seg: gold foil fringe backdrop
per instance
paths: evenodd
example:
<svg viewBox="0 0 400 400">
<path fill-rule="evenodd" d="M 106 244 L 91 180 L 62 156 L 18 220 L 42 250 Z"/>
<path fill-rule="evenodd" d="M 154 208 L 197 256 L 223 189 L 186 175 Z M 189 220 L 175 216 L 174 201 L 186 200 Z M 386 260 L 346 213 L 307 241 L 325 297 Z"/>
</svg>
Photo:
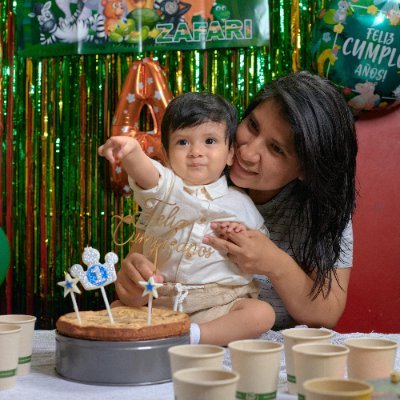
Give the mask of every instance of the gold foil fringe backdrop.
<svg viewBox="0 0 400 400">
<path fill-rule="evenodd" d="M 297 69 L 309 69 L 311 60 L 308 49 L 311 42 L 311 26 L 316 14 L 323 6 L 323 2 L 269 0 L 271 46 L 201 51 L 175 51 L 144 54 L 68 56 L 42 59 L 23 59 L 18 57 L 15 46 L 15 5 L 10 1 L 0 3 L 0 214 L 0 224 L 5 230 L 12 247 L 12 260 L 7 279 L 0 288 L 0 313 L 28 313 L 38 316 L 38 328 L 54 328 L 54 323 L 60 314 L 71 311 L 70 302 L 63 301 L 63 294 L 56 283 L 64 278 L 64 273 L 72 264 L 81 262 L 81 253 L 86 245 L 98 248 L 102 256 L 109 251 L 116 251 L 121 259 L 128 253 L 128 245 L 116 248 L 113 244 L 113 233 L 118 222 L 113 216 L 134 214 L 136 207 L 134 199 L 115 196 L 110 187 L 108 164 L 97 156 L 97 148 L 110 135 L 111 121 L 125 77 L 133 60 L 147 56 L 157 60 L 166 70 L 170 87 L 174 95 L 190 91 L 208 91 L 221 94 L 235 103 L 240 115 L 251 98 L 267 81 Z M 97 290 L 77 296 L 80 309 L 96 309 L 104 307 Z M 133 226 L 125 226 L 122 236 L 129 237 Z"/>
</svg>

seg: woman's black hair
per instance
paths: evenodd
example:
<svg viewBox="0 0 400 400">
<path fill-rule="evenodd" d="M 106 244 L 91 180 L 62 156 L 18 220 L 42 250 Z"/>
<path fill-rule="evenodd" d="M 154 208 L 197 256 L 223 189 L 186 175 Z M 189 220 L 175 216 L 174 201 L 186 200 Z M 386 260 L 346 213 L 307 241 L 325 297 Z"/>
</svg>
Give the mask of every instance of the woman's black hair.
<svg viewBox="0 0 400 400">
<path fill-rule="evenodd" d="M 300 251 L 295 252 L 295 259 L 307 274 L 315 273 L 315 280 L 310 294 L 315 298 L 321 293 L 325 296 L 329 293 L 332 283 L 332 275 L 337 279 L 335 264 L 340 256 L 342 235 L 354 212 L 356 201 L 355 175 L 356 169 L 356 157 L 358 148 L 353 115 L 340 91 L 328 80 L 308 72 L 304 71 L 282 77 L 268 84 L 259 92 L 245 111 L 244 118 L 261 103 L 272 100 L 280 109 L 282 118 L 290 124 L 293 133 L 296 152 L 301 165 L 303 180 L 299 180 L 293 193 L 299 203 L 298 212 L 289 227 L 291 246 L 294 250 L 294 232 L 298 226 L 305 227 L 306 237 L 305 242 L 300 244 Z"/>
<path fill-rule="evenodd" d="M 196 126 L 208 122 L 226 123 L 226 137 L 228 140 L 229 148 L 232 146 L 237 126 L 237 112 L 235 107 L 228 101 L 220 95 L 203 92 L 189 92 L 178 96 L 169 103 L 166 109 L 161 125 L 161 138 L 165 151 L 168 152 L 169 141 L 171 133 L 179 129 Z"/>
</svg>

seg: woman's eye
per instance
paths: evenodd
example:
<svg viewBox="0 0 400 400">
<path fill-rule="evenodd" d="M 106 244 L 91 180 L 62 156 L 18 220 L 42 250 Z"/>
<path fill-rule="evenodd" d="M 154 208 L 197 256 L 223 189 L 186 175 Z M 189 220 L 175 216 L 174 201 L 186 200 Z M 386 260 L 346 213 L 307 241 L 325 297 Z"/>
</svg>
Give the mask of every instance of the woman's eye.
<svg viewBox="0 0 400 400">
<path fill-rule="evenodd" d="M 216 143 L 216 140 L 213 138 L 207 138 L 205 142 L 207 144 L 212 144 Z"/>
<path fill-rule="evenodd" d="M 251 118 L 249 118 L 248 121 L 248 125 L 250 130 L 254 133 L 258 131 L 258 126 L 256 122 Z"/>
<path fill-rule="evenodd" d="M 275 144 L 272 144 L 271 147 L 273 151 L 279 154 L 284 154 L 284 150 L 280 147 Z"/>
</svg>

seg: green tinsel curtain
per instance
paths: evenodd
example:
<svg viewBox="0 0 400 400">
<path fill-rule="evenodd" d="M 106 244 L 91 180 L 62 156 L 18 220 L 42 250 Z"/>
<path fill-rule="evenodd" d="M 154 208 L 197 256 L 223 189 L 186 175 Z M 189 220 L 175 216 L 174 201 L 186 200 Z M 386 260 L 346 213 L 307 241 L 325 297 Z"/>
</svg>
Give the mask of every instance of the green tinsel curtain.
<svg viewBox="0 0 400 400">
<path fill-rule="evenodd" d="M 81 254 L 86 244 L 98 248 L 102 256 L 109 251 L 115 251 L 121 259 L 128 251 L 128 245 L 117 247 L 113 244 L 113 232 L 117 222 L 112 216 L 133 214 L 135 208 L 134 199 L 116 196 L 110 188 L 107 163 L 97 157 L 97 148 L 110 135 L 111 121 L 125 77 L 133 60 L 147 56 L 158 60 L 166 70 L 170 87 L 174 95 L 184 92 L 205 90 L 221 94 L 233 102 L 241 113 L 250 99 L 263 84 L 276 77 L 298 69 L 310 69 L 311 26 L 317 14 L 323 7 L 323 1 L 297 1 L 269 0 L 271 40 L 270 46 L 219 50 L 162 52 L 142 54 L 70 56 L 39 59 L 27 59 L 18 57 L 15 38 L 16 2 L 0 2 L 0 225 L 6 232 L 12 247 L 12 260 L 7 279 L 0 287 L 0 313 L 28 313 L 38 316 L 37 328 L 53 328 L 55 319 L 61 314 L 72 310 L 71 301 L 63 299 L 63 290 L 56 283 L 64 278 L 64 272 L 75 263 L 81 263 Z M 77 295 L 79 308 L 84 310 L 104 308 L 104 303 L 98 290 Z M 113 297 L 113 287 L 107 287 L 109 299 Z"/>
</svg>

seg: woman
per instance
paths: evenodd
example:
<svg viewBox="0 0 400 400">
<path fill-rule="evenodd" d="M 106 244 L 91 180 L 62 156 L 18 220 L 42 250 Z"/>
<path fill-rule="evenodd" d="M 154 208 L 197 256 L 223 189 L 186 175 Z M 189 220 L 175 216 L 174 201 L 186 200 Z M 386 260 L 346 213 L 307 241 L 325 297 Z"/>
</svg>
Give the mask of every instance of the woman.
<svg viewBox="0 0 400 400">
<path fill-rule="evenodd" d="M 333 328 L 344 311 L 352 263 L 353 243 L 351 219 L 355 206 L 355 173 L 357 146 L 353 117 L 343 97 L 331 82 L 307 72 L 299 72 L 281 78 L 266 85 L 249 105 L 237 130 L 235 158 L 229 173 L 232 182 L 239 187 L 246 189 L 264 217 L 265 223 L 271 234 L 270 239 L 255 231 L 249 231 L 245 234 L 227 231 L 217 223 L 212 224 L 217 236 L 206 236 L 203 242 L 224 253 L 245 273 L 255 274 L 261 286 L 260 298 L 267 301 L 274 307 L 276 314 L 275 330 L 299 324 Z M 134 283 L 151 276 L 154 266 L 142 256 L 132 250 L 122 263 L 116 284 L 117 293 L 123 303 L 129 304 L 129 298 L 139 290 Z"/>
</svg>

